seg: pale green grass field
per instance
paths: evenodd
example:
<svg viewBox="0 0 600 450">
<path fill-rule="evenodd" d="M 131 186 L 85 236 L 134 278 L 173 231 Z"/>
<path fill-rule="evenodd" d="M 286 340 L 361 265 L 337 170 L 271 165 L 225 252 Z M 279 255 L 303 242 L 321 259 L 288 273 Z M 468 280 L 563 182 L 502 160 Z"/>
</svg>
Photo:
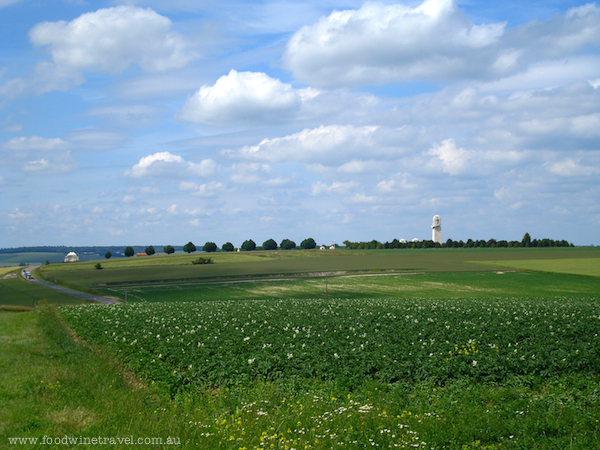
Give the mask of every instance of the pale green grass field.
<svg viewBox="0 0 600 450">
<path fill-rule="evenodd" d="M 6 276 L 5 275 L 15 271 L 18 270 L 18 267 L 7 267 L 5 268 L 0 268 L 0 277 Z"/>
<path fill-rule="evenodd" d="M 539 259 L 529 260 L 511 260 L 499 261 L 479 262 L 483 264 L 491 264 L 496 266 L 500 265 L 515 269 L 519 269 L 558 273 L 600 277 L 600 258 L 594 258 L 569 259 L 551 260 L 543 260 Z"/>
</svg>

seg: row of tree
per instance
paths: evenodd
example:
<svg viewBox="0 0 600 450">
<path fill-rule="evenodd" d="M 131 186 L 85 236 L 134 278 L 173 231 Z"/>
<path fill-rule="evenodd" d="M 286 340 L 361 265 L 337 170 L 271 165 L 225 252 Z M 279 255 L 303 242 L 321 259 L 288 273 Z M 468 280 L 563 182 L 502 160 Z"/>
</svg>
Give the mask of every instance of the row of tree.
<svg viewBox="0 0 600 450">
<path fill-rule="evenodd" d="M 283 239 L 279 245 L 277 243 L 274 239 L 269 239 L 262 243 L 261 250 L 276 250 L 278 247 L 285 250 L 295 249 L 297 246 L 295 242 L 289 239 Z M 250 239 L 243 242 L 240 248 L 245 251 L 253 251 L 259 248 L 253 240 Z M 302 241 L 300 247 L 304 249 L 311 249 L 316 247 L 316 243 L 313 238 L 309 238 Z M 214 252 L 218 250 L 217 245 L 213 242 L 206 242 L 202 249 L 205 252 Z M 197 250 L 196 246 L 191 241 L 182 248 L 185 252 L 190 253 Z M 230 252 L 236 249 L 230 241 L 222 245 L 221 250 L 224 251 Z"/>
<path fill-rule="evenodd" d="M 521 241 L 511 241 L 491 239 L 487 240 L 475 240 L 469 239 L 465 242 L 461 240 L 457 241 L 450 239 L 441 244 L 430 240 L 426 240 L 417 242 L 402 242 L 395 238 L 392 242 L 382 243 L 376 240 L 365 242 L 351 242 L 347 240 L 343 242 L 346 247 L 352 249 L 391 249 L 414 248 L 503 248 L 536 247 L 573 247 L 574 245 L 565 240 L 541 239 L 531 239 L 530 233 L 526 233 Z"/>
<path fill-rule="evenodd" d="M 295 242 L 286 238 L 278 245 L 274 239 L 269 239 L 262 244 L 262 250 L 276 250 L 278 247 L 285 250 L 295 249 L 297 247 Z M 253 251 L 258 248 L 256 244 L 252 239 L 242 242 L 241 249 L 245 251 Z M 308 238 L 303 240 L 300 246 L 303 249 L 312 249 L 316 247 L 316 241 L 312 238 Z M 213 242 L 206 242 L 202 248 L 203 251 L 208 253 L 218 251 L 218 246 Z M 183 251 L 189 254 L 197 251 L 197 247 L 191 241 L 183 246 Z M 221 251 L 231 252 L 235 250 L 234 246 L 230 241 L 221 246 Z M 127 258 L 135 255 L 133 247 L 129 246 L 124 249 L 123 253 Z M 175 247 L 168 245 L 163 248 L 163 252 L 167 254 L 171 254 L 175 252 Z M 145 249 L 146 255 L 152 255 L 156 253 L 154 246 L 150 246 Z M 105 254 L 105 258 L 108 259 L 112 257 L 112 253 L 108 250 Z"/>
<path fill-rule="evenodd" d="M 541 239 L 532 239 L 527 232 L 521 241 L 511 241 L 490 239 L 486 241 L 469 239 L 465 242 L 461 240 L 457 241 L 450 239 L 442 244 L 429 240 L 414 242 L 402 242 L 397 239 L 384 243 L 374 240 L 367 242 L 352 242 L 347 240 L 343 242 L 346 248 L 353 249 L 391 249 L 414 248 L 507 248 L 530 247 L 573 247 L 574 245 L 565 240 Z M 274 239 L 268 239 L 259 248 L 253 240 L 249 239 L 242 243 L 241 250 L 252 251 L 259 249 L 266 250 L 274 250 L 278 249 L 289 250 L 297 248 L 296 243 L 289 239 L 283 239 L 279 245 Z M 313 238 L 307 238 L 301 242 L 300 249 L 314 249 L 317 245 Z M 203 251 L 208 253 L 218 251 L 218 246 L 213 242 L 206 242 L 202 248 Z M 183 247 L 183 251 L 189 254 L 197 251 L 197 247 L 190 241 Z M 222 251 L 231 252 L 236 249 L 230 241 L 221 246 Z M 134 247 L 126 247 L 123 253 L 127 258 L 135 255 Z M 163 253 L 170 254 L 175 253 L 175 247 L 168 245 L 163 248 Z M 152 245 L 145 249 L 146 255 L 152 255 L 156 253 Z M 104 256 L 108 259 L 113 255 L 108 250 Z"/>
</svg>

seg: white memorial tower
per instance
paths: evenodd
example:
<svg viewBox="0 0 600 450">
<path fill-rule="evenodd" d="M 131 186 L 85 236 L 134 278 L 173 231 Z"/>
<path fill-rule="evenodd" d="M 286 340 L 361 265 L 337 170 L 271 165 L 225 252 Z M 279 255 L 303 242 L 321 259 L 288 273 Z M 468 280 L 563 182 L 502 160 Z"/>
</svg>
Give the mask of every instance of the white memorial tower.
<svg viewBox="0 0 600 450">
<path fill-rule="evenodd" d="M 432 231 L 432 241 L 437 243 L 442 244 L 442 236 L 441 219 L 439 215 L 435 215 L 433 218 Z"/>
</svg>

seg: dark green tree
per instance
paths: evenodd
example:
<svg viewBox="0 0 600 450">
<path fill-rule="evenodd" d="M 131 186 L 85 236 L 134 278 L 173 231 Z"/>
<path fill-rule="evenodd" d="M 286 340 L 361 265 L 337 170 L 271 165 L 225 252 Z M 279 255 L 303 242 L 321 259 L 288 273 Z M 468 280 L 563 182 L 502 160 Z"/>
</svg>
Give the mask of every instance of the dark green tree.
<svg viewBox="0 0 600 450">
<path fill-rule="evenodd" d="M 175 250 L 171 245 L 166 245 L 163 250 L 165 254 L 172 254 L 176 251 Z"/>
<path fill-rule="evenodd" d="M 106 259 L 110 259 L 112 257 L 112 253 L 109 251 L 107 251 L 104 256 Z"/>
<path fill-rule="evenodd" d="M 217 250 L 217 245 L 213 242 L 206 242 L 204 246 L 203 247 L 203 251 L 206 252 L 216 252 Z"/>
<path fill-rule="evenodd" d="M 252 240 L 251 239 L 243 242 L 242 247 L 241 245 L 242 250 L 248 251 L 252 251 L 256 249 L 256 243 Z"/>
<path fill-rule="evenodd" d="M 133 248 L 129 246 L 124 249 L 124 254 L 127 258 L 128 257 L 134 256 L 135 253 Z"/>
<path fill-rule="evenodd" d="M 529 234 L 530 233 L 525 233 L 525 234 L 521 242 L 522 246 L 525 247 L 530 247 L 531 245 L 531 238 Z"/>
<path fill-rule="evenodd" d="M 197 249 L 195 245 L 194 245 L 191 241 L 184 245 L 183 250 L 188 254 L 196 251 Z"/>
<path fill-rule="evenodd" d="M 312 249 L 316 247 L 316 243 L 314 239 L 312 238 L 307 238 L 301 242 L 301 248 L 306 249 Z"/>
<path fill-rule="evenodd" d="M 273 239 L 269 239 L 263 243 L 263 249 L 266 250 L 276 250 L 277 248 L 277 244 L 275 240 Z"/>
<path fill-rule="evenodd" d="M 145 249 L 145 253 L 150 256 L 155 254 L 155 248 L 154 250 L 153 246 L 150 246 Z"/>
<path fill-rule="evenodd" d="M 288 250 L 296 248 L 296 244 L 295 242 L 288 239 L 283 239 L 280 245 L 281 249 Z"/>
<path fill-rule="evenodd" d="M 232 243 L 228 242 L 224 244 L 223 243 L 222 250 L 225 251 L 230 252 L 235 250 L 235 249 Z"/>
</svg>

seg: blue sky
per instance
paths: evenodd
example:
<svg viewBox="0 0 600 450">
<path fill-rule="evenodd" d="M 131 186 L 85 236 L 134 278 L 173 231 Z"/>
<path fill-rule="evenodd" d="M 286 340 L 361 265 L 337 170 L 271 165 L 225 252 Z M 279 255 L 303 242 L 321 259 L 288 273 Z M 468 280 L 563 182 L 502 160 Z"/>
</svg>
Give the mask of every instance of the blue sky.
<svg viewBox="0 0 600 450">
<path fill-rule="evenodd" d="M 211 4 L 190 0 L 152 1 L 0 0 L 0 247 L 35 245 L 172 245 L 234 242 L 315 238 L 318 242 L 431 238 L 431 217 L 442 216 L 443 239 L 521 239 L 526 231 L 534 238 L 566 239 L 578 245 L 600 244 L 600 5 L 571 1 L 496 2 L 435 0 L 399 3 L 389 2 L 268 0 L 253 2 L 230 0 Z"/>
</svg>

